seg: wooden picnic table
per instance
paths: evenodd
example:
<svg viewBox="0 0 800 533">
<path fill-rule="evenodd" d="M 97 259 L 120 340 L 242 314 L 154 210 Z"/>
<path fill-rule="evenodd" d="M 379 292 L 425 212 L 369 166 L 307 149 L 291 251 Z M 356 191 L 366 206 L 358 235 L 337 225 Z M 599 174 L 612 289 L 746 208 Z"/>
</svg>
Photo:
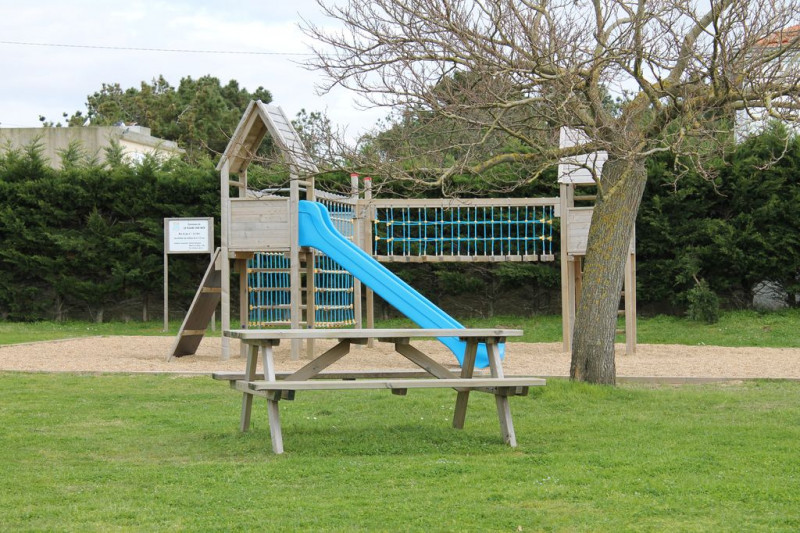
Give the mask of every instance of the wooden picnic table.
<svg viewBox="0 0 800 533">
<path fill-rule="evenodd" d="M 272 447 L 275 454 L 283 453 L 283 443 L 278 404 L 281 399 L 293 400 L 297 390 L 389 389 L 394 394 L 405 395 L 409 388 L 452 388 L 457 391 L 453 427 L 463 429 L 470 391 L 487 392 L 495 396 L 502 437 L 512 447 L 516 447 L 516 438 L 509 406 L 508 396 L 527 395 L 529 386 L 545 386 L 545 379 L 530 377 L 505 377 L 498 345 L 508 338 L 523 335 L 521 330 L 497 329 L 454 329 L 255 329 L 229 330 L 222 332 L 225 336 L 238 339 L 247 346 L 245 373 L 216 372 L 211 375 L 215 379 L 229 381 L 232 388 L 243 393 L 240 423 L 240 431 L 249 430 L 253 396 L 266 396 Z M 369 339 L 392 343 L 396 351 L 420 367 L 421 371 L 403 371 L 381 370 L 365 372 L 324 372 L 325 369 L 349 353 L 351 344 L 366 344 Z M 272 349 L 284 339 L 337 339 L 338 343 L 296 371 L 289 373 L 276 372 Z M 437 337 L 457 337 L 467 343 L 460 374 L 455 373 L 411 345 L 411 338 L 433 338 Z M 486 344 L 491 377 L 474 376 L 474 364 L 479 344 Z M 256 372 L 259 353 L 262 357 L 264 373 Z"/>
</svg>

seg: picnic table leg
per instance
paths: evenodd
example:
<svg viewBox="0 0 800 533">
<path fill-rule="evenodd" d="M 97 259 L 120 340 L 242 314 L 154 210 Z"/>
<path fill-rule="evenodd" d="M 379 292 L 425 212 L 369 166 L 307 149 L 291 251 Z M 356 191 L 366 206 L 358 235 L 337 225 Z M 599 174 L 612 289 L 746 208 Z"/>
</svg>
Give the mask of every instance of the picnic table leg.
<svg viewBox="0 0 800 533">
<path fill-rule="evenodd" d="M 273 453 L 278 454 L 284 453 L 279 408 L 280 391 L 273 395 L 268 395 L 267 400 L 267 407 Z M 262 349 L 262 356 L 264 368 L 264 374 L 265 380 L 274 382 L 276 380 L 272 346 L 266 344 Z"/>
<path fill-rule="evenodd" d="M 470 390 L 465 390 L 457 393 L 456 403 L 454 412 L 453 427 L 457 429 L 463 429 L 464 425 Z M 468 339 L 466 348 L 462 365 L 461 378 L 472 378 L 477 350 L 477 341 L 472 339 Z"/>
<path fill-rule="evenodd" d="M 247 346 L 247 357 L 245 373 L 245 381 L 252 381 L 255 379 L 258 356 L 258 345 L 252 344 Z M 243 393 L 241 414 L 240 423 L 240 431 L 245 432 L 249 430 L 251 417 L 253 394 Z"/>
<path fill-rule="evenodd" d="M 510 409 L 508 397 L 497 393 L 495 396 L 498 416 L 500 424 L 501 432 L 504 442 L 513 447 L 517 446 L 515 434 Z M 499 346 L 494 342 L 488 342 L 486 343 L 492 378 L 504 378 L 504 374 L 501 361 L 499 355 Z"/>
</svg>

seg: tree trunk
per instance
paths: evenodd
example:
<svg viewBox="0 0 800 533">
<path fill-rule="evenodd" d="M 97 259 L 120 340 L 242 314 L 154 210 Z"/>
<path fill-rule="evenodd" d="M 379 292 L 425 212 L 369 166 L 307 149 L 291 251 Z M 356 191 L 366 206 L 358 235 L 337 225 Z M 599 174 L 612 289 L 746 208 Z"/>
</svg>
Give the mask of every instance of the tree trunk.
<svg viewBox="0 0 800 533">
<path fill-rule="evenodd" d="M 148 294 L 144 294 L 143 298 L 142 315 L 142 322 L 148 322 L 149 320 L 148 303 L 149 305 L 149 296 Z"/>
<path fill-rule="evenodd" d="M 55 321 L 60 323 L 64 321 L 64 301 L 60 295 L 56 294 L 55 299 Z"/>
<path fill-rule="evenodd" d="M 603 384 L 615 384 L 616 373 L 614 344 L 618 310 L 624 278 L 624 270 L 636 217 L 644 190 L 647 177 L 643 160 L 628 161 L 609 159 L 603 168 L 602 187 L 592 217 L 584 266 L 582 289 L 575 319 L 570 376 L 574 380 Z"/>
</svg>

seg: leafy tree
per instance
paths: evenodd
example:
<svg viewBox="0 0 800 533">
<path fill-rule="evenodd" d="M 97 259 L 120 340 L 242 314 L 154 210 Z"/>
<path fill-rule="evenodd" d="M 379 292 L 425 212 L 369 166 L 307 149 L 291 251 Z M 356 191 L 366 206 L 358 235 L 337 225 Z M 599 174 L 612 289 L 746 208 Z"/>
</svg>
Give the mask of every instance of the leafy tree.
<svg viewBox="0 0 800 533">
<path fill-rule="evenodd" d="M 268 104 L 272 99 L 269 91 L 260 86 L 251 93 L 232 79 L 224 86 L 217 77 L 205 76 L 195 79 L 188 77 L 182 78 L 177 87 L 172 86 L 162 75 L 148 83 L 143 81 L 138 88 L 134 87 L 124 89 L 117 83 L 103 84 L 100 90 L 87 97 L 87 112 L 79 111 L 65 117 L 68 126 L 94 125 L 99 126 L 121 123 L 134 123 L 150 128 L 154 136 L 177 142 L 195 158 L 202 154 L 214 154 L 223 151 L 243 112 L 250 100 L 259 99 Z M 51 121 L 39 117 L 47 125 L 53 125 Z"/>
</svg>

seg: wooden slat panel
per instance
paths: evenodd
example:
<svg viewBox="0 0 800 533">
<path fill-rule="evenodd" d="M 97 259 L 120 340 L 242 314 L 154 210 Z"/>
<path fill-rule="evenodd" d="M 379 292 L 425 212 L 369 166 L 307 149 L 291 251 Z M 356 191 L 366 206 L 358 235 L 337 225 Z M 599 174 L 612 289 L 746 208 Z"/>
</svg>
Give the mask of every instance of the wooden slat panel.
<svg viewBox="0 0 800 533">
<path fill-rule="evenodd" d="M 266 199 L 230 199 L 232 218 L 235 219 L 239 216 L 256 216 L 261 220 L 270 221 L 274 220 L 285 221 L 289 211 L 289 203 L 287 199 L 264 198 Z"/>
<path fill-rule="evenodd" d="M 272 199 L 250 200 L 230 200 L 230 221 L 228 225 L 229 238 L 228 242 L 230 251 L 255 250 L 264 251 L 278 249 L 288 249 L 290 240 L 289 231 L 289 204 L 288 199 Z"/>
<path fill-rule="evenodd" d="M 593 207 L 574 207 L 568 209 L 567 218 L 567 240 L 568 244 L 567 253 L 571 255 L 585 255 L 587 246 L 588 236 L 593 211 Z M 635 247 L 635 236 L 631 238 L 630 253 L 634 253 Z"/>
<path fill-rule="evenodd" d="M 585 207 L 583 208 L 572 208 L 568 209 L 567 217 L 568 239 L 568 253 L 575 255 L 585 255 L 590 224 L 593 211 L 592 207 Z"/>
</svg>

